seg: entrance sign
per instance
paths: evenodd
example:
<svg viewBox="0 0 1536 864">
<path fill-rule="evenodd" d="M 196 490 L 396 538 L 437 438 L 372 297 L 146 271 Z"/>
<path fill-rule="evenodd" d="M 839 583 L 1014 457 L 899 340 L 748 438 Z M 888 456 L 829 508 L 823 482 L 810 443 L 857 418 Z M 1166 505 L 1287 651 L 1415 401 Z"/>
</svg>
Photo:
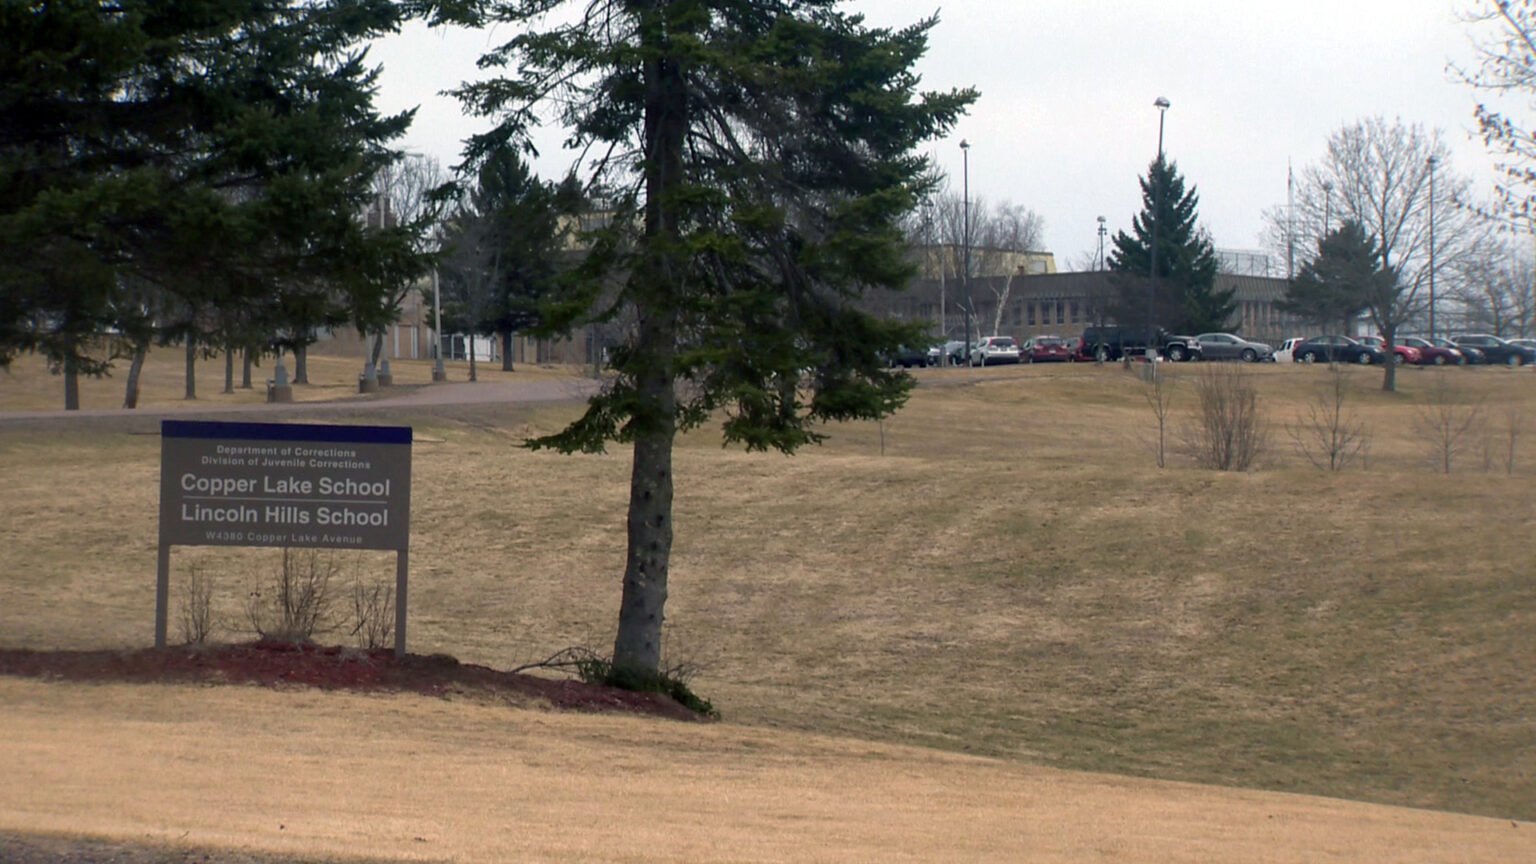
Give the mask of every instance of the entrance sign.
<svg viewBox="0 0 1536 864">
<path fill-rule="evenodd" d="M 172 545 L 216 545 L 397 550 L 396 655 L 404 655 L 410 500 L 411 427 L 212 422 L 164 420 L 162 424 L 159 554 L 156 615 L 156 646 L 165 646 L 169 583 L 169 550 Z"/>
</svg>

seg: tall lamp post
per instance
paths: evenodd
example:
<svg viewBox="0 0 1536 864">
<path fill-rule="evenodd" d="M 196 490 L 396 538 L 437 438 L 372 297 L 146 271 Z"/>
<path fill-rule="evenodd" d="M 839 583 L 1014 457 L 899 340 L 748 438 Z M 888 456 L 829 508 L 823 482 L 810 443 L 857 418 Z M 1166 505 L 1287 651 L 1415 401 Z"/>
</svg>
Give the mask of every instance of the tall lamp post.
<svg viewBox="0 0 1536 864">
<path fill-rule="evenodd" d="M 968 153 L 970 146 L 963 138 L 959 145 L 962 150 L 963 163 L 963 288 L 965 299 L 964 317 L 965 321 L 965 362 L 969 366 L 971 351 L 971 321 L 972 305 L 970 259 L 970 219 L 968 185 Z"/>
<path fill-rule="evenodd" d="M 1325 193 L 1325 216 L 1324 237 L 1331 231 L 1331 195 L 1333 188 L 1333 184 L 1328 181 L 1324 181 L 1322 187 Z"/>
<path fill-rule="evenodd" d="M 1154 105 L 1159 111 L 1159 126 L 1157 156 L 1154 165 L 1154 206 L 1152 217 L 1149 271 L 1147 337 L 1146 354 L 1148 361 L 1154 360 L 1156 356 L 1155 298 L 1157 279 L 1158 222 L 1161 207 L 1163 166 L 1163 134 L 1166 111 L 1171 104 L 1167 98 L 1159 96 L 1155 99 Z"/>
<path fill-rule="evenodd" d="M 1097 230 L 1098 242 L 1097 271 L 1103 271 L 1105 263 L 1104 256 L 1104 248 L 1106 232 L 1106 218 L 1098 215 L 1097 220 L 1098 226 Z"/>
<path fill-rule="evenodd" d="M 1427 160 L 1427 165 L 1429 176 L 1429 338 L 1434 339 L 1436 334 L 1435 257 L 1435 241 L 1434 230 L 1435 224 L 1434 201 L 1434 172 L 1437 162 L 1437 157 L 1431 155 Z"/>
</svg>

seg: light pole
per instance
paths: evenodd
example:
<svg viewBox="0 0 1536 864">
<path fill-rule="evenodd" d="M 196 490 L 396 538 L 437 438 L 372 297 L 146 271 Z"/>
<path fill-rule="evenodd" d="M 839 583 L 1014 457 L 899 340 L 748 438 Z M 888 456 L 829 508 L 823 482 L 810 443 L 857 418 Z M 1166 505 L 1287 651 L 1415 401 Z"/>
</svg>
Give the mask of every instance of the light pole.
<svg viewBox="0 0 1536 864">
<path fill-rule="evenodd" d="M 1097 220 L 1098 226 L 1097 230 L 1098 242 L 1097 271 L 1103 271 L 1105 263 L 1104 258 L 1104 247 L 1106 232 L 1106 218 L 1098 215 Z"/>
<path fill-rule="evenodd" d="M 1434 203 L 1434 172 L 1438 157 L 1431 156 L 1426 160 L 1429 174 L 1429 336 L 1431 340 L 1435 338 L 1436 332 L 1436 321 L 1435 272 L 1436 268 L 1434 228 L 1435 224 Z"/>
<path fill-rule="evenodd" d="M 1149 274 L 1147 333 L 1146 354 L 1148 361 L 1154 360 L 1156 356 L 1156 334 L 1154 312 L 1157 277 L 1157 242 L 1159 215 L 1161 206 L 1163 167 L 1163 133 L 1166 110 L 1172 105 L 1167 98 L 1159 96 L 1155 99 L 1154 105 L 1159 111 L 1159 126 L 1157 155 L 1154 164 L 1154 206 L 1152 216 Z"/>
<path fill-rule="evenodd" d="M 968 153 L 970 146 L 963 138 L 959 145 L 962 150 L 963 163 L 963 287 L 965 298 L 965 362 L 969 366 L 971 351 L 971 323 L 972 301 L 970 278 L 970 219 L 968 185 Z"/>
<path fill-rule="evenodd" d="M 1322 187 L 1325 193 L 1325 222 L 1324 237 L 1331 231 L 1331 193 L 1334 185 L 1328 181 L 1324 181 Z"/>
</svg>

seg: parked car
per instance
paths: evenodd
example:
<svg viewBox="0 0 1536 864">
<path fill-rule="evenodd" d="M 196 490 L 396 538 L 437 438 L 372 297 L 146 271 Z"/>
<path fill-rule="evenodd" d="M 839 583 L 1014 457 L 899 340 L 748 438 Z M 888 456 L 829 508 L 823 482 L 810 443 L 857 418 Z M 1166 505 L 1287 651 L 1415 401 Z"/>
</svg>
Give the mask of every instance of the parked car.
<svg viewBox="0 0 1536 864">
<path fill-rule="evenodd" d="M 1515 338 L 1507 340 L 1509 343 L 1536 350 L 1536 339 L 1528 338 Z"/>
<path fill-rule="evenodd" d="M 990 336 L 982 338 L 972 346 L 971 361 L 973 365 L 982 366 L 1020 363 L 1021 356 L 1018 343 L 1010 336 Z"/>
<path fill-rule="evenodd" d="M 1462 365 L 1467 362 L 1466 358 L 1460 350 L 1441 346 L 1421 337 L 1413 336 L 1405 336 L 1400 338 L 1400 344 L 1417 349 L 1420 355 L 1419 364 L 1424 365 Z"/>
<path fill-rule="evenodd" d="M 922 367 L 928 365 L 928 352 L 919 349 L 902 346 L 891 356 L 889 365 L 893 367 L 909 368 L 916 367 Z"/>
<path fill-rule="evenodd" d="M 1037 336 L 1025 340 L 1020 350 L 1022 360 L 1029 363 L 1044 362 L 1064 362 L 1072 359 L 1072 351 L 1066 340 L 1056 336 Z"/>
<path fill-rule="evenodd" d="M 1324 362 L 1349 362 L 1364 365 L 1385 363 L 1385 355 L 1380 349 L 1364 344 L 1346 336 L 1338 335 L 1312 337 L 1294 345 L 1292 351 L 1294 361 L 1303 363 Z"/>
<path fill-rule="evenodd" d="M 1515 366 L 1536 363 L 1536 350 L 1510 343 L 1496 336 L 1485 334 L 1464 334 L 1452 338 L 1456 345 L 1474 348 L 1485 355 L 1487 363 Z"/>
<path fill-rule="evenodd" d="M 1399 341 L 1393 347 L 1395 361 L 1398 365 L 1407 364 L 1418 365 L 1422 363 L 1422 354 L 1418 348 L 1406 345 Z M 1360 342 L 1378 348 L 1385 353 L 1386 345 L 1384 338 L 1376 335 L 1361 336 Z"/>
<path fill-rule="evenodd" d="M 1145 353 L 1147 346 L 1147 331 L 1143 328 L 1110 325 L 1101 327 L 1089 327 L 1085 329 L 1078 355 L 1080 359 L 1117 360 L 1126 355 L 1139 356 Z M 1173 334 L 1159 328 L 1155 332 L 1157 353 L 1174 362 L 1200 359 L 1202 350 L 1199 340 L 1192 336 Z"/>
<path fill-rule="evenodd" d="M 1470 365 L 1482 364 L 1487 362 L 1486 356 L 1482 351 L 1470 346 L 1462 346 L 1445 337 L 1436 337 L 1430 340 L 1436 346 L 1456 351 L 1461 355 L 1463 363 Z"/>
<path fill-rule="evenodd" d="M 1268 344 L 1246 340 L 1231 333 L 1201 333 L 1196 338 L 1201 346 L 1203 360 L 1240 360 L 1246 362 L 1274 361 L 1274 349 Z"/>
<path fill-rule="evenodd" d="M 1068 353 L 1068 359 L 1075 362 L 1080 359 L 1080 355 L 1082 343 L 1081 337 L 1074 336 L 1066 339 L 1065 343 Z"/>
<path fill-rule="evenodd" d="M 927 353 L 928 362 L 929 366 L 952 365 L 965 365 L 966 355 L 966 342 L 959 340 L 951 340 L 939 345 L 931 346 Z M 948 357 L 946 365 L 945 358 Z"/>
<path fill-rule="evenodd" d="M 1291 337 L 1282 341 L 1281 345 L 1276 349 L 1274 354 L 1276 362 L 1281 363 L 1293 362 L 1293 349 L 1296 344 L 1305 341 L 1305 337 Z"/>
</svg>

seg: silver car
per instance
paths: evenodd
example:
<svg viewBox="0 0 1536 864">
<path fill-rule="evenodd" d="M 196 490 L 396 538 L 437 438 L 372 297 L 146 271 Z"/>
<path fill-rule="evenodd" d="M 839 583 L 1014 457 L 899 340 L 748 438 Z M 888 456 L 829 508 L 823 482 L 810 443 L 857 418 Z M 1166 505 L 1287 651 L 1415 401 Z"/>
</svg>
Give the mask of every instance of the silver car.
<svg viewBox="0 0 1536 864">
<path fill-rule="evenodd" d="M 1276 359 L 1274 349 L 1268 344 L 1250 341 L 1229 333 L 1212 332 L 1199 334 L 1197 338 L 1202 347 L 1204 360 L 1240 360 L 1246 362 L 1272 362 Z"/>
</svg>

